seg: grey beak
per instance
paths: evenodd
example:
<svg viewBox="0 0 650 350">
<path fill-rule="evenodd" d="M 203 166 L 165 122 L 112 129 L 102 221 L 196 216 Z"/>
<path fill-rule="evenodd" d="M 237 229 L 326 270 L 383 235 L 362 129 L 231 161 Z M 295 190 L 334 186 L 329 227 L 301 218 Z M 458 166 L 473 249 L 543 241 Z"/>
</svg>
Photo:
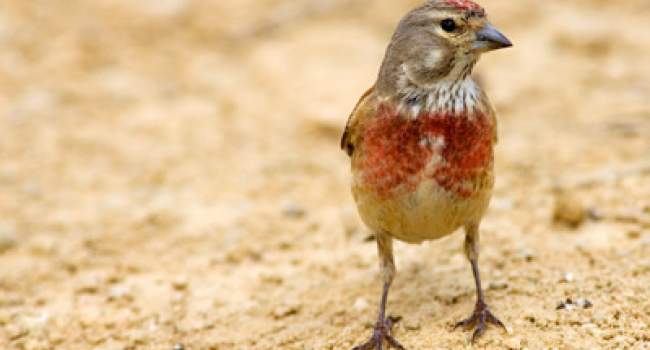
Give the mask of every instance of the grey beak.
<svg viewBox="0 0 650 350">
<path fill-rule="evenodd" d="M 512 42 L 495 28 L 491 23 L 487 23 L 484 27 L 477 32 L 477 38 L 475 44 L 475 49 L 483 51 L 487 51 L 505 48 L 513 46 Z"/>
</svg>

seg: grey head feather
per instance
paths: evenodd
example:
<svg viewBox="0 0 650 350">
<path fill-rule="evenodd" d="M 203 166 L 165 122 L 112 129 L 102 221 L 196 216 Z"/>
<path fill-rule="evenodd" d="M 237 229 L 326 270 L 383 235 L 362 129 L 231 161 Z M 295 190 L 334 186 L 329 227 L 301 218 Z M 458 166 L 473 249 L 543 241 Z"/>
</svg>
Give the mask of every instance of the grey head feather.
<svg viewBox="0 0 650 350">
<path fill-rule="evenodd" d="M 458 48 L 437 32 L 436 27 L 445 16 L 445 12 L 457 10 L 448 5 L 444 0 L 432 0 L 413 10 L 403 17 L 399 23 L 388 47 L 380 70 L 376 85 L 379 96 L 397 96 L 406 89 L 425 89 L 431 86 L 441 79 L 448 78 L 453 71 L 457 79 L 464 78 L 470 74 L 475 63 L 474 57 L 464 57 L 460 55 L 463 59 L 459 59 Z M 475 15 L 484 16 L 483 12 Z M 468 16 L 474 15 L 469 11 Z"/>
</svg>

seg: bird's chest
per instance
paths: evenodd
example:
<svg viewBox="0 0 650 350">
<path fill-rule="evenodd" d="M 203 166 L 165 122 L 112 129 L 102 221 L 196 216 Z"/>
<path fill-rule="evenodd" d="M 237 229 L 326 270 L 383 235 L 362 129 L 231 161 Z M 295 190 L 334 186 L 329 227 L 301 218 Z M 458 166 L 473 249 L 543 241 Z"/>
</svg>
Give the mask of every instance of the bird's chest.
<svg viewBox="0 0 650 350">
<path fill-rule="evenodd" d="M 405 118 L 390 107 L 380 106 L 377 116 L 368 121 L 363 133 L 360 156 L 355 161 L 358 172 L 358 180 L 377 195 L 384 198 L 416 190 L 423 181 L 433 180 L 440 188 L 458 197 L 467 198 L 477 193 L 491 175 L 493 156 L 494 125 L 489 116 L 478 113 L 463 115 L 454 115 L 446 113 L 421 113 L 414 118 Z"/>
</svg>

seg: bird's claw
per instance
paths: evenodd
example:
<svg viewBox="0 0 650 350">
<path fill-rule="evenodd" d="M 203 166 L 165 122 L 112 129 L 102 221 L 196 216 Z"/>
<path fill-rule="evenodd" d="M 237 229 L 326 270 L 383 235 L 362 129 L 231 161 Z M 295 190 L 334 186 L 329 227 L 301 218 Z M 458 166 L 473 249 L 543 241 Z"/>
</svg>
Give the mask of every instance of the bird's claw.
<svg viewBox="0 0 650 350">
<path fill-rule="evenodd" d="M 459 322 L 455 325 L 454 329 L 461 327 L 467 330 L 474 328 L 474 332 L 471 339 L 473 344 L 485 331 L 488 324 L 492 324 L 502 328 L 505 332 L 507 330 L 504 324 L 491 312 L 486 304 L 479 302 L 476 306 L 475 310 L 469 318 Z"/>
<path fill-rule="evenodd" d="M 355 347 L 351 350 L 384 350 L 384 341 L 388 343 L 388 349 L 393 348 L 399 350 L 406 350 L 391 334 L 392 326 L 402 318 L 390 316 L 382 321 L 378 322 L 375 326 L 372 337 L 364 344 Z"/>
</svg>

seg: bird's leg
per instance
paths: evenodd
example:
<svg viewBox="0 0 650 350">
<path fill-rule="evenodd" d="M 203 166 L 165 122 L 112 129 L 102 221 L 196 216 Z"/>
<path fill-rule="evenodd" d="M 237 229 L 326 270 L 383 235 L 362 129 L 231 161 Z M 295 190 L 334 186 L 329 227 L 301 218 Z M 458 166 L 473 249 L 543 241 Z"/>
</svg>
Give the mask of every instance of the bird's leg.
<svg viewBox="0 0 650 350">
<path fill-rule="evenodd" d="M 470 317 L 456 324 L 456 328 L 461 327 L 468 329 L 474 328 L 474 332 L 472 338 L 472 342 L 475 342 L 485 331 L 487 324 L 492 324 L 500 327 L 506 329 L 503 323 L 495 316 L 492 313 L 485 302 L 483 293 L 478 265 L 479 246 L 479 232 L 477 224 L 473 224 L 466 227 L 465 253 L 471 265 L 476 286 L 477 299 L 474 312 Z"/>
<path fill-rule="evenodd" d="M 388 348 L 392 347 L 399 350 L 406 350 L 391 334 L 393 324 L 400 319 L 390 316 L 386 317 L 386 308 L 389 290 L 395 275 L 395 267 L 392 246 L 392 238 L 384 233 L 378 233 L 376 236 L 379 259 L 380 259 L 380 266 L 383 283 L 383 289 L 379 308 L 378 319 L 371 337 L 367 342 L 352 349 L 355 350 L 384 350 L 384 342 L 388 343 Z"/>
</svg>

